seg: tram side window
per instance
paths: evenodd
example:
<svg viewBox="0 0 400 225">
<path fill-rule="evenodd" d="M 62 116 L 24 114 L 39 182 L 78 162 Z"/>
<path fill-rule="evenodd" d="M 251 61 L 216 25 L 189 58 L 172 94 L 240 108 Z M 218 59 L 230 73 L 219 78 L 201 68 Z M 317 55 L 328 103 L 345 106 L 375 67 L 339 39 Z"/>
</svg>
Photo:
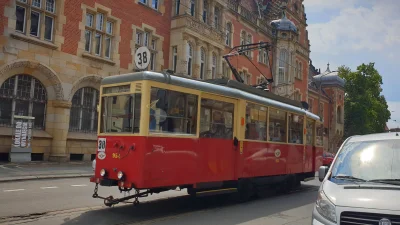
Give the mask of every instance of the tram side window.
<svg viewBox="0 0 400 225">
<path fill-rule="evenodd" d="M 267 139 L 267 108 L 255 104 L 249 103 L 247 103 L 246 112 L 246 124 L 245 139 L 254 140 L 266 141 Z"/>
<path fill-rule="evenodd" d="M 206 99 L 202 98 L 201 101 L 200 133 L 200 137 L 203 138 L 229 139 L 233 139 L 233 132 L 234 104 L 210 99 Z"/>
<path fill-rule="evenodd" d="M 307 120 L 306 129 L 307 133 L 306 134 L 306 144 L 309 145 L 313 145 L 314 127 L 314 121 L 310 120 Z"/>
<path fill-rule="evenodd" d="M 108 96 L 102 97 L 101 122 L 100 132 L 105 133 L 138 133 L 139 131 L 140 120 L 141 98 L 141 94 L 133 94 L 131 95 Z"/>
<path fill-rule="evenodd" d="M 303 132 L 304 116 L 293 114 L 290 113 L 289 116 L 289 143 L 302 144 L 303 144 Z"/>
<path fill-rule="evenodd" d="M 324 129 L 323 124 L 317 124 L 316 133 L 316 145 L 319 146 L 323 146 L 323 133 Z"/>
<path fill-rule="evenodd" d="M 198 96 L 190 94 L 174 91 L 153 87 L 151 89 L 149 130 L 153 133 L 162 133 L 185 134 L 196 135 L 197 120 Z"/>
<path fill-rule="evenodd" d="M 270 108 L 269 115 L 269 141 L 276 142 L 286 142 L 287 130 L 287 123 L 286 125 L 287 119 L 287 113 L 281 110 Z"/>
</svg>

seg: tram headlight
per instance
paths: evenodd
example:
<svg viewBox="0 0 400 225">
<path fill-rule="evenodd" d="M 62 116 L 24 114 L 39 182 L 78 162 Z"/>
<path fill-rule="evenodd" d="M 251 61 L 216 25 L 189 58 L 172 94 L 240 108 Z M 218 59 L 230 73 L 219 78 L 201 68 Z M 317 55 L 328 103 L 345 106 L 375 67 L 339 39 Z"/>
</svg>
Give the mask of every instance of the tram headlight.
<svg viewBox="0 0 400 225">
<path fill-rule="evenodd" d="M 100 174 L 103 178 L 106 174 L 106 170 L 105 169 L 101 169 L 100 172 Z"/>
<path fill-rule="evenodd" d="M 119 171 L 117 175 L 118 179 L 122 180 L 120 179 L 122 179 L 124 175 L 122 171 Z"/>
</svg>

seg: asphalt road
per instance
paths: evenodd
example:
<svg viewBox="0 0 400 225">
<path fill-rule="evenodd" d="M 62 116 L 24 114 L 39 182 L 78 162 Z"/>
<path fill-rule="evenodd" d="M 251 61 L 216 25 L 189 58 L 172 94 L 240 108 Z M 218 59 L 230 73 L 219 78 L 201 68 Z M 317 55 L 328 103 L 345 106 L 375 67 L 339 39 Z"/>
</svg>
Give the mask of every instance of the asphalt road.
<svg viewBox="0 0 400 225">
<path fill-rule="evenodd" d="M 267 192 L 261 197 L 248 202 L 239 204 L 229 195 L 203 197 L 195 200 L 188 198 L 186 190 L 165 192 L 161 194 L 155 194 L 141 200 L 141 204 L 137 207 L 130 204 L 120 204 L 112 208 L 104 207 L 102 200 L 91 198 L 94 185 L 85 178 L 76 178 L 74 179 L 46 180 L 5 183 L 0 183 L 0 224 L 18 224 L 31 225 L 35 224 L 46 225 L 78 225 L 97 224 L 101 225 L 144 224 L 170 225 L 205 224 L 247 224 L 251 225 L 266 224 L 304 225 L 311 223 L 311 214 L 319 183 L 317 180 L 303 183 L 300 189 L 285 195 L 276 195 Z M 116 197 L 124 196 L 115 188 L 99 187 L 99 195 L 112 195 Z"/>
</svg>

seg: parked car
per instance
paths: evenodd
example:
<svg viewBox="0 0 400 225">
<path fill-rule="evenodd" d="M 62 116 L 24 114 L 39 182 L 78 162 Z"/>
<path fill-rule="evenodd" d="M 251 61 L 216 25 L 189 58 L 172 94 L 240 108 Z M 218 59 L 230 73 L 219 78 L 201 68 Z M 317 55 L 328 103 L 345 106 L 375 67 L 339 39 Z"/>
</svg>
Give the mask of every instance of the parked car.
<svg viewBox="0 0 400 225">
<path fill-rule="evenodd" d="M 330 167 L 332 163 L 335 156 L 331 153 L 324 151 L 323 154 L 323 166 L 325 166 Z"/>
<path fill-rule="evenodd" d="M 319 180 L 322 182 L 319 189 L 317 198 L 312 215 L 312 225 L 361 224 L 391 225 L 400 224 L 400 204 L 398 201 L 400 194 L 400 136 L 396 133 L 383 133 L 349 137 L 342 145 L 330 168 L 323 166 L 319 168 Z"/>
</svg>

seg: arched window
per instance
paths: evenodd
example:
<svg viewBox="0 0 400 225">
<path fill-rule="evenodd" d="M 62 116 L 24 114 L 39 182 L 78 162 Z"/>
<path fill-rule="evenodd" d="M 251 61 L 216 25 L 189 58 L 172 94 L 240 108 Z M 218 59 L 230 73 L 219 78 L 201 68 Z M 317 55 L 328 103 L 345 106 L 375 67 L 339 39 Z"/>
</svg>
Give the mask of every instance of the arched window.
<svg viewBox="0 0 400 225">
<path fill-rule="evenodd" d="M 189 76 L 192 76 L 192 69 L 193 49 L 191 44 L 189 43 L 188 42 L 187 49 L 187 67 L 188 65 L 187 71 Z"/>
<path fill-rule="evenodd" d="M 99 91 L 93 88 L 89 87 L 84 87 L 75 92 L 72 101 L 72 105 L 70 115 L 69 131 L 90 133 L 97 131 L 97 122 L 98 118 L 97 111 L 97 105 L 99 101 Z"/>
<path fill-rule="evenodd" d="M 231 46 L 232 41 L 231 37 L 232 37 L 231 33 L 232 35 L 232 25 L 229 21 L 226 25 L 226 45 Z"/>
<path fill-rule="evenodd" d="M 287 70 L 288 56 L 288 51 L 285 49 L 281 49 L 280 51 L 279 64 L 278 82 L 281 83 L 285 82 L 285 78 Z"/>
<path fill-rule="evenodd" d="M 247 43 L 245 44 L 251 44 L 252 40 L 252 35 L 250 34 L 248 34 L 247 39 Z M 251 56 L 251 51 L 247 51 L 246 54 L 247 56 Z"/>
<path fill-rule="evenodd" d="M 216 54 L 214 52 L 212 55 L 212 79 L 215 79 L 216 77 L 217 60 Z"/>
<path fill-rule="evenodd" d="M 201 48 L 201 59 L 200 74 L 200 79 L 204 79 L 205 75 L 205 68 L 206 56 L 204 48 Z"/>
<path fill-rule="evenodd" d="M 45 88 L 41 82 L 33 77 L 28 75 L 16 75 L 6 80 L 0 87 L 0 125 L 10 126 L 13 122 L 13 115 L 24 116 L 31 116 L 35 118 L 33 127 L 37 129 L 45 129 L 45 121 L 47 97 L 47 93 Z"/>
<path fill-rule="evenodd" d="M 342 113 L 341 106 L 338 106 L 337 109 L 337 123 L 341 124 L 342 122 Z"/>
</svg>

